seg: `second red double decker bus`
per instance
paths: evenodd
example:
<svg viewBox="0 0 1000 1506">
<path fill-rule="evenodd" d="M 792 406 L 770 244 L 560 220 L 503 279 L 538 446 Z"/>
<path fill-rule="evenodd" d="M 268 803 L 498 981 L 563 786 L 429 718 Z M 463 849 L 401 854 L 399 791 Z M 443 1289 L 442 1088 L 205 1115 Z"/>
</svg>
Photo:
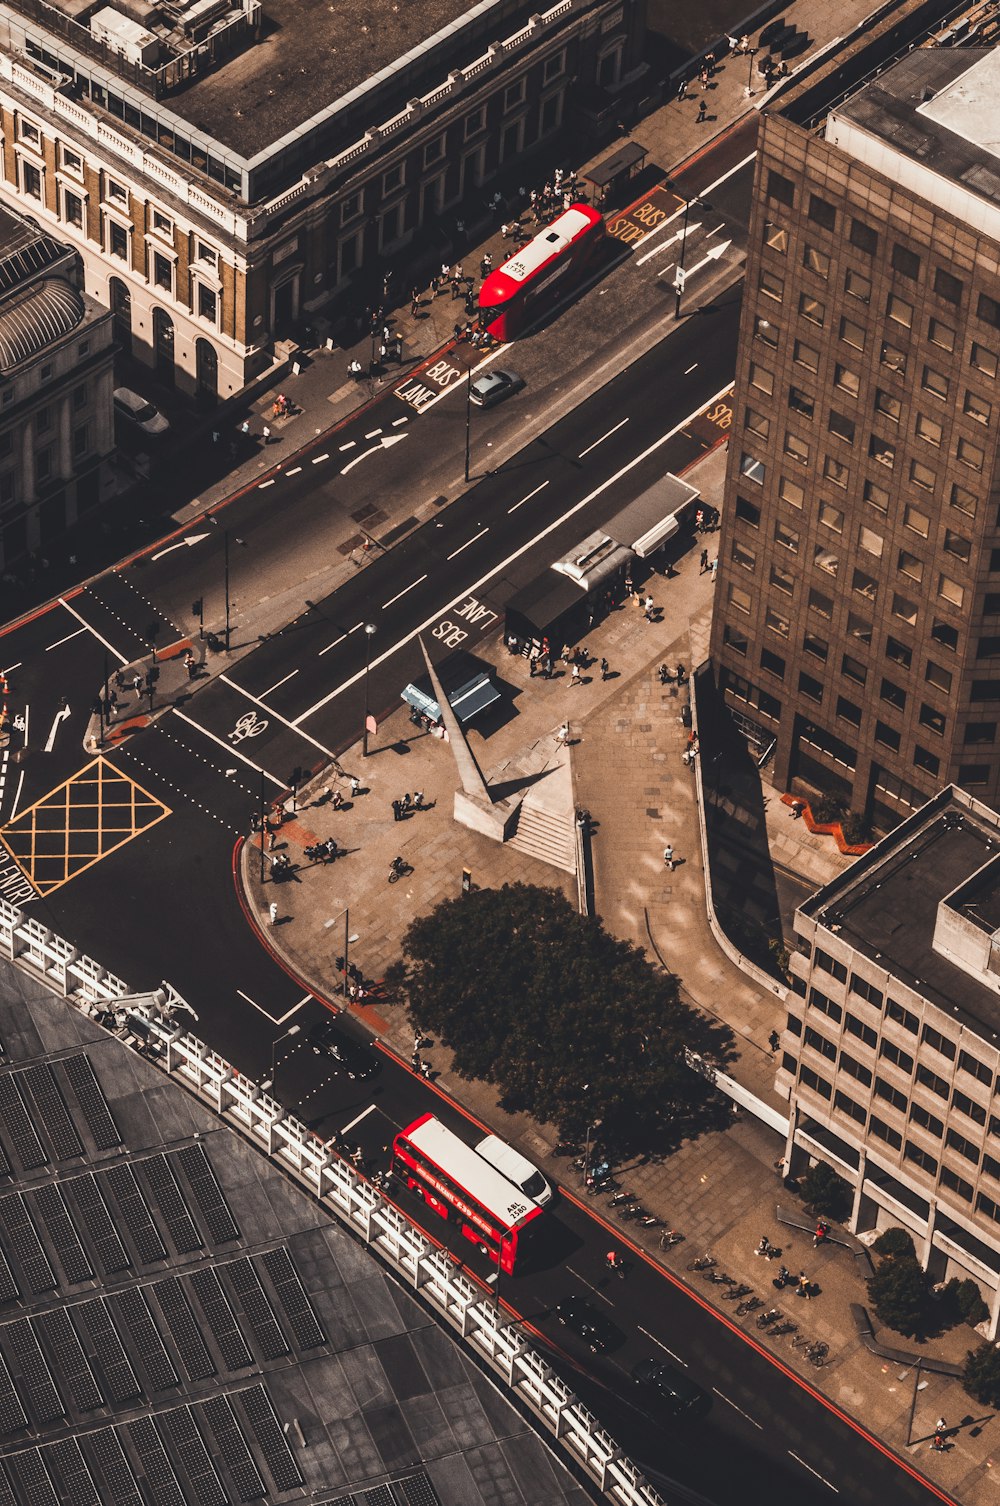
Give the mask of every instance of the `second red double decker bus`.
<svg viewBox="0 0 1000 1506">
<path fill-rule="evenodd" d="M 522 1267 L 543 1222 L 543 1209 L 429 1112 L 397 1134 L 394 1140 L 392 1171 L 407 1187 L 419 1193 L 426 1205 L 458 1228 L 464 1237 L 477 1245 L 503 1272 L 512 1274 Z"/>
<path fill-rule="evenodd" d="M 591 263 L 603 242 L 604 224 L 601 214 L 587 205 L 579 203 L 572 205 L 485 278 L 479 297 L 480 322 L 494 337 L 504 342 L 514 338 L 553 301 L 554 296 L 579 278 Z"/>
</svg>

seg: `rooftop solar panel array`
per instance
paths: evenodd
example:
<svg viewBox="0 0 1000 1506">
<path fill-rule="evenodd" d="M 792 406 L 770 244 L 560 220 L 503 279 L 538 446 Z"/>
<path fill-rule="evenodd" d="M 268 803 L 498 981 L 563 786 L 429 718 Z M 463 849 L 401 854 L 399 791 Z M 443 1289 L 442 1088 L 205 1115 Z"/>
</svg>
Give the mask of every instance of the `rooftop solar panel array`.
<svg viewBox="0 0 1000 1506">
<path fill-rule="evenodd" d="M 68 1438 L 49 1445 L 42 1452 L 51 1475 L 58 1484 L 61 1501 L 68 1506 L 103 1506 L 92 1475 L 76 1438 Z"/>
<path fill-rule="evenodd" d="M 177 1250 L 182 1253 L 190 1253 L 204 1247 L 204 1242 L 192 1218 L 172 1167 L 166 1155 L 157 1154 L 139 1163 L 156 1205 L 166 1221 L 168 1230 Z"/>
<path fill-rule="evenodd" d="M 83 1248 L 76 1226 L 67 1206 L 60 1187 L 52 1182 L 38 1187 L 31 1192 L 30 1199 L 40 1213 L 56 1254 L 65 1274 L 68 1284 L 72 1285 L 92 1279 L 94 1274 L 89 1260 Z"/>
<path fill-rule="evenodd" d="M 39 1449 L 31 1448 L 12 1456 L 8 1462 L 20 1500 L 34 1506 L 61 1506 Z"/>
<path fill-rule="evenodd" d="M 122 1243 L 100 1184 L 94 1174 L 88 1172 L 63 1184 L 71 1203 L 75 1205 L 96 1254 L 105 1274 L 115 1274 L 131 1266 L 131 1259 Z"/>
<path fill-rule="evenodd" d="M 3 1358 L 0 1354 L 0 1437 L 7 1437 L 28 1427 L 28 1419 L 20 1400 L 9 1370 Z"/>
<path fill-rule="evenodd" d="M 187 1279 L 195 1293 L 227 1369 L 234 1371 L 250 1367 L 254 1361 L 241 1333 L 237 1318 L 214 1269 L 206 1268 L 192 1273 Z"/>
<path fill-rule="evenodd" d="M 18 1506 L 9 1478 L 5 1470 L 0 1465 L 0 1506 Z"/>
<path fill-rule="evenodd" d="M 173 1467 L 154 1422 L 145 1416 L 127 1425 L 128 1436 L 142 1464 L 146 1487 L 155 1506 L 188 1506 Z"/>
<path fill-rule="evenodd" d="M 55 1289 L 58 1285 L 55 1275 L 44 1251 L 22 1195 L 15 1193 L 0 1199 L 0 1235 L 5 1255 L 12 1256 L 22 1275 L 23 1281 L 34 1295 L 40 1295 Z"/>
<path fill-rule="evenodd" d="M 104 1400 L 74 1325 L 70 1311 L 60 1307 L 31 1320 L 36 1324 L 59 1377 L 74 1407 L 81 1413 L 86 1413 L 103 1405 Z"/>
<path fill-rule="evenodd" d="M 203 1145 L 198 1144 L 183 1148 L 176 1153 L 176 1158 L 190 1186 L 203 1221 L 213 1243 L 219 1245 L 239 1239 L 239 1231 Z"/>
<path fill-rule="evenodd" d="M 113 1311 L 119 1316 L 131 1335 L 154 1392 L 160 1392 L 179 1385 L 179 1378 L 167 1352 L 143 1289 L 132 1287 L 118 1292 L 109 1299 Z"/>
<path fill-rule="evenodd" d="M 36 1169 L 48 1163 L 49 1158 L 34 1128 L 17 1079 L 22 1074 L 2 1073 L 0 1077 L 0 1122 L 23 1170 Z"/>
<path fill-rule="evenodd" d="M 207 1379 L 216 1373 L 215 1366 L 204 1343 L 193 1313 L 178 1279 L 174 1277 L 168 1277 L 155 1283 L 152 1288 L 164 1317 L 170 1335 L 191 1381 Z"/>
<path fill-rule="evenodd" d="M 20 1084 L 34 1104 L 39 1119 L 58 1161 L 70 1159 L 83 1155 L 82 1145 L 51 1067 L 45 1062 L 25 1069 L 18 1074 Z"/>
<path fill-rule="evenodd" d="M 83 1052 L 61 1060 L 57 1065 L 67 1077 L 98 1150 L 110 1150 L 122 1144 L 121 1137 L 88 1056 Z"/>
<path fill-rule="evenodd" d="M 80 1304 L 75 1310 L 75 1314 L 89 1335 L 94 1356 L 105 1383 L 104 1388 L 111 1400 L 120 1405 L 133 1401 L 141 1395 L 141 1387 L 123 1346 L 104 1298 L 98 1298 Z"/>
<path fill-rule="evenodd" d="M 440 1506 L 440 1500 L 432 1482 L 427 1474 L 422 1471 L 393 1483 L 396 1493 L 401 1496 L 407 1506 Z"/>
<path fill-rule="evenodd" d="M 263 1385 L 258 1384 L 236 1394 L 236 1398 L 249 1424 L 252 1433 L 261 1450 L 266 1466 L 279 1493 L 302 1486 L 304 1482 L 275 1413 L 271 1400 Z"/>
<path fill-rule="evenodd" d="M 325 1336 L 287 1250 L 281 1248 L 264 1253 L 263 1263 L 272 1282 L 282 1308 L 299 1348 L 306 1350 L 325 1342 Z"/>
<path fill-rule="evenodd" d="M 19 1294 L 19 1289 L 10 1268 L 5 1256 L 0 1250 L 0 1306 L 15 1300 Z"/>
<path fill-rule="evenodd" d="M 161 1417 L 161 1424 L 172 1442 L 185 1475 L 191 1483 L 198 1506 L 227 1506 L 228 1498 L 189 1407 L 185 1406 L 166 1413 Z"/>
<path fill-rule="evenodd" d="M 150 1264 L 166 1260 L 167 1253 L 153 1220 L 150 1211 L 130 1165 L 114 1165 L 100 1175 L 102 1180 L 106 1179 L 122 1212 L 128 1232 L 134 1244 L 142 1264 Z"/>
<path fill-rule="evenodd" d="M 254 1263 L 246 1256 L 226 1264 L 223 1270 L 253 1331 L 260 1351 L 265 1361 L 272 1361 L 283 1357 L 289 1353 L 289 1346 L 270 1300 L 263 1288 Z"/>
<path fill-rule="evenodd" d="M 88 1435 L 85 1441 L 88 1452 L 109 1491 L 109 1499 L 116 1506 L 145 1506 L 136 1478 L 114 1427 L 106 1427 Z"/>
<path fill-rule="evenodd" d="M 14 1319 L 0 1328 L 0 1343 L 21 1395 L 26 1397 L 30 1411 L 39 1425 L 61 1420 L 67 1413 L 32 1324 L 27 1318 Z"/>
<path fill-rule="evenodd" d="M 267 1494 L 267 1489 L 251 1454 L 228 1397 L 213 1397 L 198 1406 L 197 1410 L 207 1422 L 213 1436 L 222 1462 L 236 1488 L 240 1502 L 251 1502 Z"/>
</svg>

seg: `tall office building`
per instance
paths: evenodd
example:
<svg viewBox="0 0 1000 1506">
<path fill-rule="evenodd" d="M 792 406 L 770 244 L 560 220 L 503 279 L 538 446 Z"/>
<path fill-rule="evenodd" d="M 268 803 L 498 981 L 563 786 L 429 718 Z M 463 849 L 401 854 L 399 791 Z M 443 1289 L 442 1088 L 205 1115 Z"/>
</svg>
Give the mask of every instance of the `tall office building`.
<svg viewBox="0 0 1000 1506">
<path fill-rule="evenodd" d="M 761 751 L 772 748 L 778 784 L 833 792 L 886 827 L 906 816 L 940 785 L 953 781 L 994 805 L 1000 800 L 1000 385 L 1000 51 L 919 50 L 832 112 L 822 137 L 775 115 L 762 119 L 720 559 L 712 655 L 727 703 Z"/>
</svg>

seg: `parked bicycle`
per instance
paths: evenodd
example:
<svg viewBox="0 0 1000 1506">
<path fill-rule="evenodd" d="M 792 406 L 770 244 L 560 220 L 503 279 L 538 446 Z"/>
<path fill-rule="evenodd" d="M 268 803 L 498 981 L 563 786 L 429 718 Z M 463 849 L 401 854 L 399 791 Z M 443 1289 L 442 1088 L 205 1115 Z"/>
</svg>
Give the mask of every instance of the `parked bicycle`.
<svg viewBox="0 0 1000 1506">
<path fill-rule="evenodd" d="M 737 1306 L 737 1316 L 744 1317 L 756 1311 L 763 1306 L 763 1300 L 756 1296 L 751 1296 Z"/>
<path fill-rule="evenodd" d="M 688 1271 L 703 1271 L 715 1266 L 717 1263 L 714 1257 L 707 1253 L 702 1256 L 694 1259 L 687 1266 Z"/>
<path fill-rule="evenodd" d="M 684 1236 L 676 1230 L 666 1230 L 661 1233 L 659 1240 L 659 1249 L 665 1250 L 672 1248 L 674 1244 L 681 1242 Z"/>
<path fill-rule="evenodd" d="M 805 1351 L 806 1357 L 816 1369 L 825 1366 L 829 1352 L 829 1346 L 823 1341 L 817 1341 L 807 1347 Z"/>
</svg>

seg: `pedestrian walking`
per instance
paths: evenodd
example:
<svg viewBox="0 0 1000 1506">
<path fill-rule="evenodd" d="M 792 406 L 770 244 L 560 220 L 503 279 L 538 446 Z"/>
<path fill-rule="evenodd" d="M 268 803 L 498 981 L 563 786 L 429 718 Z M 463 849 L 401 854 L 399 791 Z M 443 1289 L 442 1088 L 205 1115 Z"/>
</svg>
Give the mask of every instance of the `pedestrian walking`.
<svg viewBox="0 0 1000 1506">
<path fill-rule="evenodd" d="M 811 1285 L 804 1271 L 800 1271 L 797 1281 L 796 1290 L 796 1295 L 810 1299 L 812 1296 Z"/>
<path fill-rule="evenodd" d="M 250 424 L 248 420 L 244 420 L 240 426 L 240 433 L 245 436 L 250 436 Z"/>
<path fill-rule="evenodd" d="M 530 677 L 534 678 L 536 671 L 540 654 L 537 645 L 532 644 L 529 653 L 529 669 Z"/>
<path fill-rule="evenodd" d="M 768 1044 L 772 1054 L 776 1052 L 780 1043 L 780 1038 L 778 1032 L 773 1029 L 769 1032 L 768 1040 Z"/>
<path fill-rule="evenodd" d="M 651 596 L 647 594 L 643 601 L 643 608 L 645 617 L 648 622 L 653 621 L 654 605 L 653 600 Z"/>
<path fill-rule="evenodd" d="M 430 295 L 432 300 L 436 300 L 440 289 L 441 280 L 439 275 L 435 274 L 431 279 L 429 289 Z"/>
<path fill-rule="evenodd" d="M 626 574 L 624 581 L 624 588 L 626 596 L 630 598 L 635 594 L 634 582 L 630 574 Z"/>
<path fill-rule="evenodd" d="M 709 78 L 713 77 L 715 73 L 715 66 L 716 60 L 714 52 L 708 52 L 705 57 L 705 63 Z"/>
<path fill-rule="evenodd" d="M 825 1242 L 829 1233 L 829 1225 L 823 1218 L 818 1219 L 814 1233 L 813 1244 L 814 1248 Z"/>
<path fill-rule="evenodd" d="M 269 925 L 273 927 L 276 923 L 278 915 L 278 903 L 273 901 L 269 905 Z"/>
<path fill-rule="evenodd" d="M 683 101 L 687 95 L 688 82 L 686 77 L 681 79 L 677 93 L 677 101 Z"/>
<path fill-rule="evenodd" d="M 602 682 L 608 678 L 609 670 L 609 665 L 606 657 L 602 657 L 600 663 L 600 670 Z"/>
<path fill-rule="evenodd" d="M 401 819 L 401 803 L 398 799 L 394 799 L 391 803 L 394 821 L 397 822 Z"/>
<path fill-rule="evenodd" d="M 266 423 L 262 428 L 262 439 L 265 446 L 269 445 L 271 438 L 271 431 L 269 426 Z"/>
<path fill-rule="evenodd" d="M 571 680 L 571 685 L 577 685 L 582 684 L 582 680 L 580 666 L 574 663 L 572 667 Z"/>
<path fill-rule="evenodd" d="M 675 870 L 676 860 L 674 850 L 672 844 L 667 844 L 664 849 L 663 854 L 663 860 L 665 865 L 671 872 Z"/>
<path fill-rule="evenodd" d="M 132 682 L 132 686 L 135 692 L 137 701 L 142 699 L 143 681 L 141 675 L 137 673 L 133 678 Z"/>
<path fill-rule="evenodd" d="M 350 776 L 350 794 L 352 799 L 356 797 L 360 789 L 360 779 L 356 776 Z"/>
<path fill-rule="evenodd" d="M 700 573 L 703 574 L 709 569 L 709 557 L 707 549 L 702 549 L 700 556 Z"/>
<path fill-rule="evenodd" d="M 562 723 L 554 736 L 558 746 L 566 746 L 569 739 L 569 730 L 568 723 Z"/>
<path fill-rule="evenodd" d="M 419 1072 L 421 1065 L 421 1057 L 419 1051 L 419 1036 L 411 1057 L 411 1065 L 414 1071 Z"/>
<path fill-rule="evenodd" d="M 718 559 L 716 558 L 711 562 L 710 569 L 713 585 L 717 577 L 718 565 Z"/>
<path fill-rule="evenodd" d="M 936 1431 L 930 1446 L 932 1451 L 945 1451 L 946 1446 L 944 1436 L 940 1431 Z"/>
<path fill-rule="evenodd" d="M 696 118 L 696 123 L 703 123 L 707 118 L 707 108 L 705 100 L 703 98 L 699 100 L 698 111 Z"/>
<path fill-rule="evenodd" d="M 422 1077 L 426 1079 L 430 1079 L 432 1071 L 432 1065 L 426 1061 L 422 1061 L 419 1068 L 419 1072 Z"/>
<path fill-rule="evenodd" d="M 771 1258 L 772 1248 L 768 1236 L 762 1235 L 759 1243 L 752 1253 L 756 1256 L 762 1256 L 769 1259 Z"/>
<path fill-rule="evenodd" d="M 424 800 L 422 792 L 418 790 L 414 792 L 412 800 L 412 809 L 419 811 L 424 809 Z"/>
<path fill-rule="evenodd" d="M 482 257 L 480 265 L 480 272 L 481 280 L 485 280 L 492 270 L 493 264 L 491 253 L 486 252 Z"/>
<path fill-rule="evenodd" d="M 411 294 L 410 307 L 411 317 L 416 317 L 420 307 L 420 299 L 418 290 L 414 289 Z"/>
</svg>

